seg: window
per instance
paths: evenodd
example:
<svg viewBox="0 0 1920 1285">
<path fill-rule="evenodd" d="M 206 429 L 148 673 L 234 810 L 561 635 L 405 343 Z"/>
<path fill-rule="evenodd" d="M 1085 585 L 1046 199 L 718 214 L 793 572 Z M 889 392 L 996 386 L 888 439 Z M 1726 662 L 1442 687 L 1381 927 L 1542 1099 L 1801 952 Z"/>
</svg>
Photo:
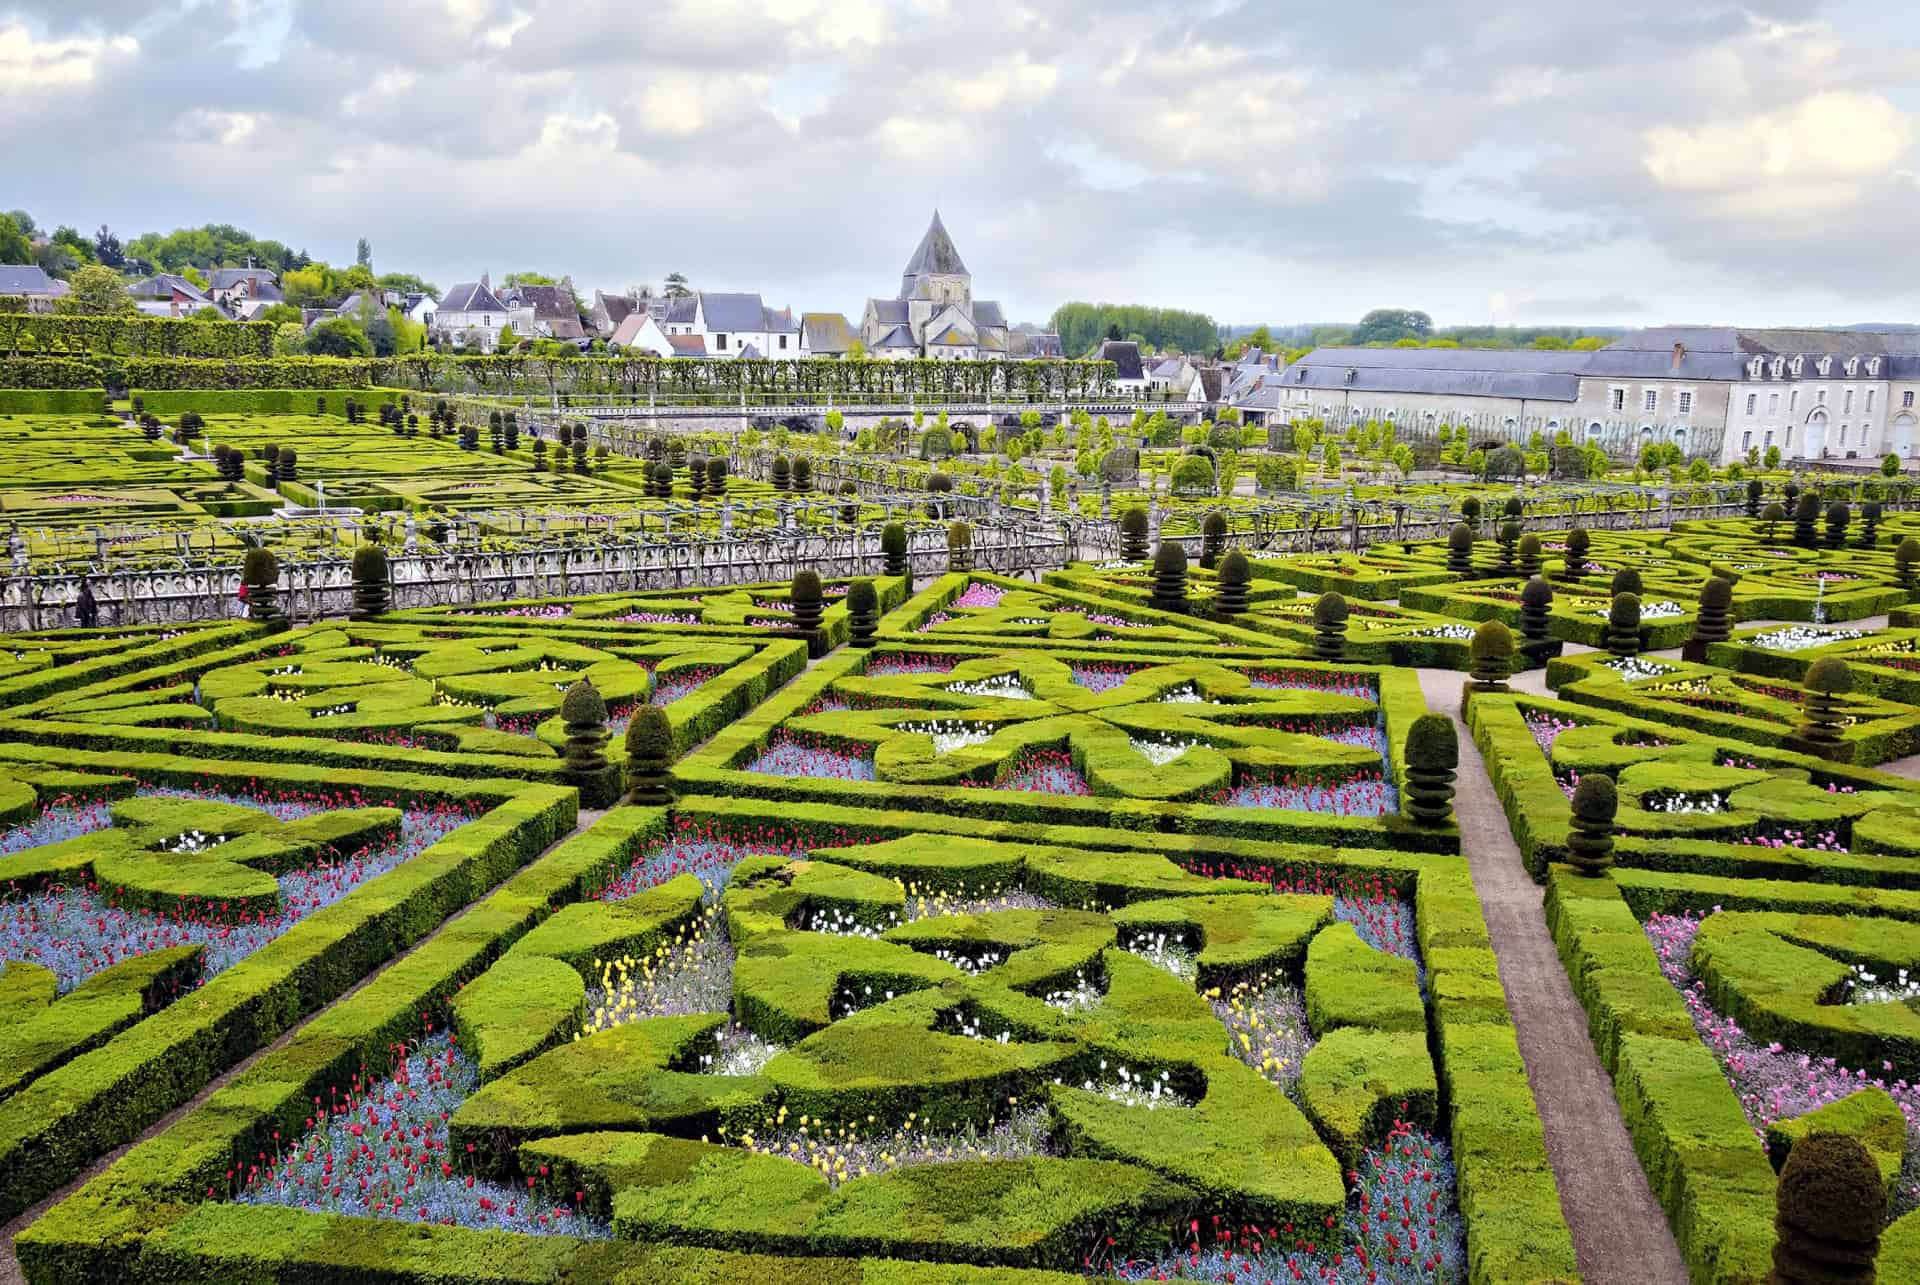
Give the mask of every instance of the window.
<svg viewBox="0 0 1920 1285">
<path fill-rule="evenodd" d="M 783 334 L 779 339 L 779 348 L 783 350 L 788 349 L 788 336 Z"/>
<path fill-rule="evenodd" d="M 1780 395 L 1777 392 L 1769 394 L 1767 412 L 1769 416 L 1777 415 L 1779 408 Z"/>
<path fill-rule="evenodd" d="M 728 339 L 726 334 L 721 333 L 716 335 L 716 348 L 719 350 L 726 350 L 728 346 Z"/>
<path fill-rule="evenodd" d="M 1658 401 L 1658 390 L 1649 388 L 1644 391 L 1643 407 L 1646 412 L 1651 413 L 1657 411 Z"/>
<path fill-rule="evenodd" d="M 1774 432 L 1771 430 L 1767 430 L 1764 435 L 1764 444 L 1768 447 L 1774 446 Z"/>
<path fill-rule="evenodd" d="M 1745 413 L 1748 417 L 1756 414 L 1758 401 L 1758 394 L 1748 394 L 1746 400 Z"/>
<path fill-rule="evenodd" d="M 1797 412 L 1798 389 L 1791 391 L 1789 395 L 1789 405 L 1788 409 L 1790 414 Z"/>
<path fill-rule="evenodd" d="M 1626 390 L 1620 386 L 1609 389 L 1609 405 L 1611 410 L 1617 412 L 1624 410 Z"/>
<path fill-rule="evenodd" d="M 1751 448 L 1753 441 L 1753 430 L 1748 430 L 1743 433 L 1742 444 L 1742 451 Z"/>
<path fill-rule="evenodd" d="M 1909 390 L 1902 393 L 1902 404 L 1903 408 L 1910 408 L 1914 406 L 1915 402 L 1915 393 Z"/>
<path fill-rule="evenodd" d="M 1816 391 L 1816 405 L 1826 405 L 1828 390 L 1823 388 Z"/>
<path fill-rule="evenodd" d="M 483 315 L 482 324 L 483 328 L 491 328 L 492 324 L 490 315 Z"/>
<path fill-rule="evenodd" d="M 1682 390 L 1677 393 L 1677 414 L 1681 416 L 1689 415 L 1691 411 L 1693 393 L 1689 390 Z"/>
<path fill-rule="evenodd" d="M 1843 391 L 1843 413 L 1851 413 L 1853 407 L 1854 395 L 1854 390 L 1850 388 Z"/>
<path fill-rule="evenodd" d="M 1843 449 L 1847 443 L 1849 425 L 1843 424 L 1840 429 L 1838 443 Z"/>
<path fill-rule="evenodd" d="M 1869 413 L 1873 410 L 1876 390 L 1869 388 L 1865 393 L 1864 410 Z"/>
</svg>

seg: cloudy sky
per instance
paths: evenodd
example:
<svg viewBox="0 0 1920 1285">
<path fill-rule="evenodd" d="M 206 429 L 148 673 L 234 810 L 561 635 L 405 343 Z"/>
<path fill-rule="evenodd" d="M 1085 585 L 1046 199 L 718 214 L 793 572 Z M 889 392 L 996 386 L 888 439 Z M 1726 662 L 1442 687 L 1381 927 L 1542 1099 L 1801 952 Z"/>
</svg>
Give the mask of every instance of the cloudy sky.
<svg viewBox="0 0 1920 1285">
<path fill-rule="evenodd" d="M 703 288 L 761 290 L 773 304 L 856 313 L 867 295 L 891 293 L 936 204 L 985 296 L 1034 321 L 1072 297 L 1193 307 L 1224 321 L 1347 319 L 1375 305 L 1425 308 L 1442 323 L 1722 321 L 1767 324 L 1920 319 L 1920 245 L 1915 239 L 1920 33 L 1908 0 L 1754 0 L 1750 7 L 1674 0 L 1354 0 L 1320 6 L 997 0 L 0 0 L 0 208 L 27 207 L 41 223 L 136 232 L 225 220 L 340 263 L 368 236 L 378 270 L 414 270 L 441 284 L 521 268 L 570 273 L 583 288 L 637 285 L 678 269 Z"/>
</svg>

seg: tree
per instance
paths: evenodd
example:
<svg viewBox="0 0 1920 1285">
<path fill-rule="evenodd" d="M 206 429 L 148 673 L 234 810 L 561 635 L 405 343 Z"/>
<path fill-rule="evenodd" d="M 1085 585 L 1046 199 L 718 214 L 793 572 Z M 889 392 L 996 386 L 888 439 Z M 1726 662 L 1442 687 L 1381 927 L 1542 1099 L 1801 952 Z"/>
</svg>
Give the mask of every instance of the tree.
<svg viewBox="0 0 1920 1285">
<path fill-rule="evenodd" d="M 370 241 L 366 237 L 362 237 L 357 240 L 356 253 L 356 265 L 372 270 L 372 253 Z"/>
<path fill-rule="evenodd" d="M 441 292 L 437 286 L 416 275 L 407 273 L 385 273 L 378 277 L 376 283 L 379 287 L 405 294 L 422 294 L 436 301 L 440 298 Z"/>
<path fill-rule="evenodd" d="M 341 357 L 369 357 L 375 354 L 367 334 L 356 324 L 347 318 L 337 317 L 319 323 L 307 334 L 304 345 L 305 351 L 313 355 Z"/>
<path fill-rule="evenodd" d="M 126 264 L 126 257 L 120 240 L 107 225 L 102 224 L 95 234 L 93 243 L 95 260 L 101 265 L 119 270 Z"/>
<path fill-rule="evenodd" d="M 0 215 L 0 263 L 11 264 L 27 264 L 32 262 L 32 249 L 29 238 L 13 215 Z"/>
<path fill-rule="evenodd" d="M 57 311 L 68 315 L 113 316 L 134 312 L 134 307 L 121 276 L 111 268 L 96 265 L 78 269 L 68 282 L 69 293 L 55 302 Z"/>
<path fill-rule="evenodd" d="M 1350 342 L 1357 345 L 1373 343 L 1390 343 L 1401 338 L 1428 339 L 1432 333 L 1431 317 L 1423 311 L 1400 309 L 1376 309 L 1366 314 L 1351 335 Z"/>
<path fill-rule="evenodd" d="M 663 294 L 668 298 L 684 298 L 692 293 L 688 279 L 683 273 L 675 272 L 670 274 L 665 278 Z"/>
<path fill-rule="evenodd" d="M 373 355 L 380 357 L 393 356 L 398 349 L 397 331 L 388 313 L 376 313 L 365 320 L 361 327 L 365 339 L 371 346 Z"/>
<path fill-rule="evenodd" d="M 22 235 L 30 240 L 38 235 L 39 229 L 37 223 L 31 215 L 23 209 L 16 209 L 6 212 L 5 217 L 11 219 Z"/>
</svg>

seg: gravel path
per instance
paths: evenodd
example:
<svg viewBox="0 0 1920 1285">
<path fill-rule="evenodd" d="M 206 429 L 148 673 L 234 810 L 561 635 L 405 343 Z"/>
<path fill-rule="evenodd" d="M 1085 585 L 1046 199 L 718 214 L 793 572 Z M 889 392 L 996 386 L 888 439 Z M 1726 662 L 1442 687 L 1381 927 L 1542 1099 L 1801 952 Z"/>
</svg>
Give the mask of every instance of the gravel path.
<svg viewBox="0 0 1920 1285">
<path fill-rule="evenodd" d="M 1461 723 L 1459 770 L 1455 803 L 1462 841 L 1499 963 L 1501 979 L 1544 1128 L 1547 1148 L 1583 1278 L 1591 1285 L 1685 1285 L 1688 1274 L 1665 1217 L 1653 1195 L 1626 1133 L 1609 1077 L 1593 1048 L 1584 1011 L 1571 989 L 1544 920 L 1541 888 L 1529 878 L 1479 751 Z M 1464 676 L 1454 671 L 1420 670 L 1420 680 L 1430 708 L 1457 716 Z"/>
</svg>

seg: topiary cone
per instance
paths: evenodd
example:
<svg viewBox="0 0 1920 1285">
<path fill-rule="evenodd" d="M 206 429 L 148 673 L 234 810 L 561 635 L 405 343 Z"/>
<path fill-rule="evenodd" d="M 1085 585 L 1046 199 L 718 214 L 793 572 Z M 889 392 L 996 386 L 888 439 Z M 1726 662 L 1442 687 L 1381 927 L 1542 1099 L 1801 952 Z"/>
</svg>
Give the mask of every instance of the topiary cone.
<svg viewBox="0 0 1920 1285">
<path fill-rule="evenodd" d="M 353 592 L 353 607 L 349 618 L 354 620 L 369 620 L 382 615 L 390 609 L 390 568 L 386 554 L 379 546 L 368 544 L 355 550 L 351 565 Z"/>
<path fill-rule="evenodd" d="M 1733 585 L 1718 576 L 1711 576 L 1702 587 L 1692 638 L 1702 644 L 1725 641 L 1730 637 L 1732 624 L 1730 612 Z"/>
<path fill-rule="evenodd" d="M 1150 605 L 1159 610 L 1182 613 L 1188 610 L 1187 585 L 1187 555 L 1183 546 L 1173 541 L 1163 541 L 1155 551 L 1153 587 L 1150 596 Z"/>
<path fill-rule="evenodd" d="M 1221 556 L 1224 551 L 1228 529 L 1227 521 L 1224 515 L 1217 511 L 1207 513 L 1202 525 L 1202 548 L 1199 565 L 1208 571 L 1216 570 Z"/>
<path fill-rule="evenodd" d="M 1473 680 L 1472 690 L 1479 692 L 1502 692 L 1506 690 L 1505 680 L 1512 671 L 1513 637 L 1508 627 L 1500 620 L 1486 620 L 1477 627 L 1469 644 L 1470 675 Z"/>
<path fill-rule="evenodd" d="M 1442 714 L 1428 713 L 1416 719 L 1409 731 L 1406 749 L 1407 769 L 1406 814 L 1417 824 L 1428 826 L 1444 825 L 1451 819 L 1455 774 L 1458 763 L 1458 742 L 1456 729 L 1452 719 Z"/>
<path fill-rule="evenodd" d="M 1896 581 L 1900 588 L 1912 590 L 1915 585 L 1915 568 L 1920 565 L 1920 538 L 1910 536 L 1903 539 L 1896 548 L 1894 561 Z"/>
<path fill-rule="evenodd" d="M 1463 522 L 1455 525 L 1450 532 L 1448 539 L 1447 569 L 1458 574 L 1469 574 L 1473 571 L 1472 556 L 1474 537 L 1473 529 Z"/>
<path fill-rule="evenodd" d="M 242 563 L 242 578 L 247 594 L 246 606 L 249 618 L 275 632 L 286 629 L 290 623 L 278 604 L 278 565 L 274 555 L 265 548 L 256 547 L 248 550 Z"/>
<path fill-rule="evenodd" d="M 1572 828 L 1568 840 L 1569 862 L 1581 874 L 1594 878 L 1602 874 L 1611 866 L 1614 843 L 1613 831 L 1618 805 L 1617 789 L 1611 778 L 1597 771 L 1580 778 L 1572 798 Z"/>
<path fill-rule="evenodd" d="M 1576 526 L 1568 530 L 1563 558 L 1563 578 L 1577 581 L 1584 576 L 1587 557 L 1591 542 L 1590 534 L 1583 528 Z"/>
<path fill-rule="evenodd" d="M 1877 1164 L 1861 1141 L 1845 1134 L 1813 1134 L 1794 1143 L 1781 1170 L 1777 1186 L 1773 1269 L 1767 1280 L 1775 1285 L 1872 1285 L 1882 1226 L 1886 1220 L 1887 1197 Z"/>
<path fill-rule="evenodd" d="M 674 794 L 670 772 L 674 756 L 672 730 L 666 711 L 660 706 L 645 704 L 635 708 L 625 736 L 631 802 L 644 805 L 664 805 L 673 802 Z"/>
<path fill-rule="evenodd" d="M 605 758 L 604 748 L 608 739 L 607 710 L 604 700 L 590 680 L 583 678 L 568 687 L 562 699 L 560 714 L 564 721 L 563 779 L 580 790 L 583 807 L 605 807 L 618 797 L 619 771 Z"/>
<path fill-rule="evenodd" d="M 1331 591 L 1321 595 L 1313 608 L 1313 625 L 1316 632 L 1311 651 L 1316 661 L 1339 662 L 1345 658 L 1347 625 L 1350 612 L 1348 604 L 1341 594 Z"/>
<path fill-rule="evenodd" d="M 1517 568 L 1520 575 L 1528 580 L 1541 574 L 1543 564 L 1542 551 L 1542 541 L 1537 533 L 1527 532 L 1521 536 L 1517 548 Z"/>
<path fill-rule="evenodd" d="M 1623 658 L 1637 656 L 1642 648 L 1641 629 L 1641 604 L 1637 594 L 1630 592 L 1620 592 L 1613 594 L 1605 640 L 1608 651 L 1614 656 Z"/>
<path fill-rule="evenodd" d="M 795 574 L 790 589 L 790 599 L 794 629 L 809 633 L 820 630 L 824 613 L 824 597 L 820 577 L 812 569 L 803 569 Z"/>
<path fill-rule="evenodd" d="M 1822 657 L 1810 665 L 1803 681 L 1806 693 L 1805 708 L 1807 719 L 1800 732 L 1806 739 L 1826 745 L 1838 744 L 1843 738 L 1846 717 L 1837 698 L 1853 691 L 1853 674 L 1846 662 L 1836 657 Z"/>
<path fill-rule="evenodd" d="M 1138 562 L 1146 561 L 1149 555 L 1147 539 L 1149 522 L 1146 510 L 1133 506 L 1122 513 L 1119 520 L 1119 527 L 1121 538 L 1120 558 L 1125 561 Z"/>
<path fill-rule="evenodd" d="M 879 616 L 877 592 L 872 580 L 862 578 L 850 583 L 846 597 L 849 619 L 851 645 L 862 648 L 871 647 L 876 636 Z"/>
<path fill-rule="evenodd" d="M 884 574 L 890 577 L 900 577 L 906 580 L 906 588 L 910 593 L 912 589 L 912 572 L 908 557 L 908 538 L 904 526 L 896 521 L 883 526 L 880 539 Z"/>
</svg>

